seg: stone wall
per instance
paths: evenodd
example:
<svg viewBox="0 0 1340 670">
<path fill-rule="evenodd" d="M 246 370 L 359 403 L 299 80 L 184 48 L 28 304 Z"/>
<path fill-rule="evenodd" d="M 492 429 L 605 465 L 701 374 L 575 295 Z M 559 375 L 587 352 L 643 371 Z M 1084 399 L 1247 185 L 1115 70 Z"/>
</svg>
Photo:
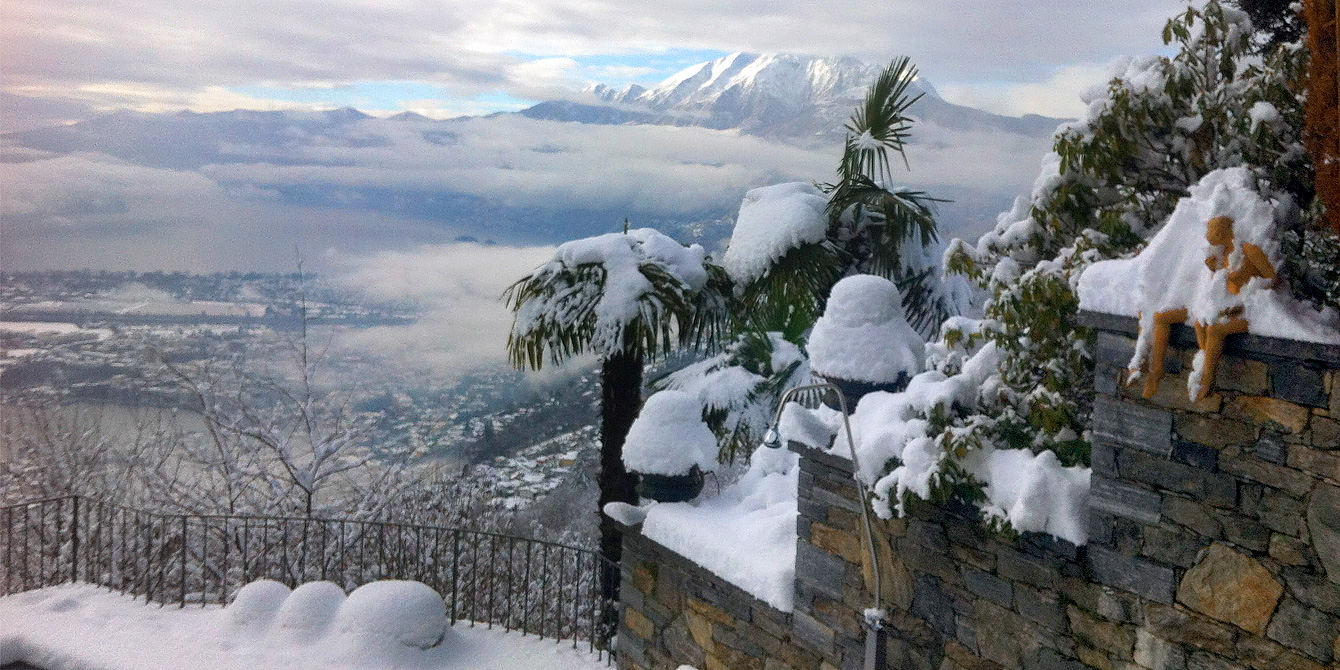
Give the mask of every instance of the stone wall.
<svg viewBox="0 0 1340 670">
<path fill-rule="evenodd" d="M 876 522 L 882 596 L 891 619 L 878 638 L 879 667 L 892 669 L 1165 670 L 1316 670 L 1340 665 L 1340 349 L 1251 336 L 1231 338 L 1218 372 L 1218 394 L 1197 403 L 1189 402 L 1184 388 L 1195 341 L 1188 328 L 1175 330 L 1166 375 L 1155 398 L 1147 401 L 1118 383 L 1134 346 L 1135 321 L 1088 314 L 1098 332 L 1090 543 L 1082 548 L 1038 533 L 1007 537 L 985 530 L 972 509 L 921 505 L 904 519 Z M 793 445 L 801 454 L 795 612 L 781 614 L 632 531 L 627 540 L 619 667 L 674 670 L 681 662 L 706 669 L 860 669 L 866 654 L 861 612 L 872 604 L 872 582 L 849 461 Z"/>
</svg>

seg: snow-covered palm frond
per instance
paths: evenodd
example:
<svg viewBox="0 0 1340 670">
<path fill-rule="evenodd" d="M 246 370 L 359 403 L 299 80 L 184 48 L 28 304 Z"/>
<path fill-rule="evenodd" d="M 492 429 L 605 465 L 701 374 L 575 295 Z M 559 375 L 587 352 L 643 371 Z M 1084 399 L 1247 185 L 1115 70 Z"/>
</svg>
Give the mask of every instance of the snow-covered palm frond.
<svg viewBox="0 0 1340 670">
<path fill-rule="evenodd" d="M 686 247 L 653 230 L 642 229 L 623 234 L 605 235 L 568 243 L 559 248 L 553 260 L 506 288 L 503 298 L 516 315 L 506 347 L 511 361 L 517 367 L 541 368 L 546 360 L 556 365 L 585 352 L 605 358 L 626 351 L 648 357 L 662 356 L 680 343 L 704 343 L 725 330 L 729 282 L 723 271 L 706 262 L 700 246 Z"/>
<path fill-rule="evenodd" d="M 892 62 L 871 85 L 863 102 L 846 126 L 848 133 L 845 143 L 843 159 L 839 169 L 840 178 L 844 182 L 857 175 L 864 175 L 887 182 L 891 180 L 889 152 L 897 152 L 906 161 L 904 146 L 910 134 L 911 122 L 905 113 L 922 95 L 909 96 L 909 87 L 917 78 L 917 71 L 906 56 Z"/>
</svg>

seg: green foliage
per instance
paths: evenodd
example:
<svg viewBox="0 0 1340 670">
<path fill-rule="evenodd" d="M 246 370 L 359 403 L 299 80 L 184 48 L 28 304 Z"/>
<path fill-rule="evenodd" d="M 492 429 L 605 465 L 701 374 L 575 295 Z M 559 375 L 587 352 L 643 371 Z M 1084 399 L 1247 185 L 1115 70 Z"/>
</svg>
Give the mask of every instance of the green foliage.
<svg viewBox="0 0 1340 670">
<path fill-rule="evenodd" d="M 1247 165 L 1282 198 L 1306 199 L 1310 168 L 1299 143 L 1302 114 L 1298 92 L 1289 87 L 1302 73 L 1304 54 L 1290 43 L 1263 49 L 1253 43 L 1250 23 L 1242 12 L 1212 0 L 1203 9 L 1189 8 L 1166 23 L 1164 40 L 1179 49 L 1174 56 L 1136 58 L 1108 85 L 1105 96 L 1091 102 L 1086 119 L 1057 131 L 1054 154 L 1029 201 L 1023 201 L 974 247 L 955 239 L 946 257 L 946 268 L 969 277 L 992 293 L 984 312 L 994 324 L 990 336 L 1002 351 L 1001 378 L 1008 392 L 1007 407 L 998 409 L 988 440 L 1001 446 L 1051 448 L 1065 464 L 1089 462 L 1089 444 L 1082 438 L 1089 423 L 1092 358 L 1089 348 L 1090 331 L 1077 323 L 1078 301 L 1073 289 L 1082 271 L 1095 261 L 1133 254 L 1164 222 L 1191 185 L 1213 169 Z M 1257 103 L 1269 104 L 1278 114 L 1252 114 Z"/>
</svg>

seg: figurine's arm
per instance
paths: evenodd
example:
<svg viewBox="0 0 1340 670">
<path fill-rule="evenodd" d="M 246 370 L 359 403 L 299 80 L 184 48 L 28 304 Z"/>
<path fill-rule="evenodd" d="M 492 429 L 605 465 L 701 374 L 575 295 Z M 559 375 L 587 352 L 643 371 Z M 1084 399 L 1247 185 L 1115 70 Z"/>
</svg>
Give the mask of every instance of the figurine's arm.
<svg viewBox="0 0 1340 670">
<path fill-rule="evenodd" d="M 1243 243 L 1241 247 L 1246 261 L 1242 267 L 1231 274 L 1229 279 L 1231 283 L 1244 284 L 1253 277 L 1260 277 L 1271 280 L 1278 279 L 1276 270 L 1262 250 L 1256 245 L 1249 243 Z"/>
</svg>

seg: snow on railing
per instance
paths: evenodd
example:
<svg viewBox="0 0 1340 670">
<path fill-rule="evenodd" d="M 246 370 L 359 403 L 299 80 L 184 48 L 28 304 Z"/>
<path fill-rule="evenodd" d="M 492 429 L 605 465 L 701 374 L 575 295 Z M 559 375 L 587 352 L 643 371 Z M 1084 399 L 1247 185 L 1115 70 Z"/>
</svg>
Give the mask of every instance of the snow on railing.
<svg viewBox="0 0 1340 670">
<path fill-rule="evenodd" d="M 562 640 L 586 641 L 591 651 L 606 651 L 615 631 L 607 630 L 615 605 L 601 597 L 601 573 L 614 574 L 618 567 L 593 551 L 546 541 L 457 528 L 322 518 L 166 514 L 144 511 L 75 495 L 0 507 L 0 594 L 5 595 L 74 581 L 96 584 L 162 605 L 225 605 L 240 586 L 258 579 L 272 579 L 293 587 L 309 581 L 328 580 L 349 591 L 368 582 L 385 579 L 422 581 L 444 597 L 452 624 L 464 621 Z"/>
</svg>

